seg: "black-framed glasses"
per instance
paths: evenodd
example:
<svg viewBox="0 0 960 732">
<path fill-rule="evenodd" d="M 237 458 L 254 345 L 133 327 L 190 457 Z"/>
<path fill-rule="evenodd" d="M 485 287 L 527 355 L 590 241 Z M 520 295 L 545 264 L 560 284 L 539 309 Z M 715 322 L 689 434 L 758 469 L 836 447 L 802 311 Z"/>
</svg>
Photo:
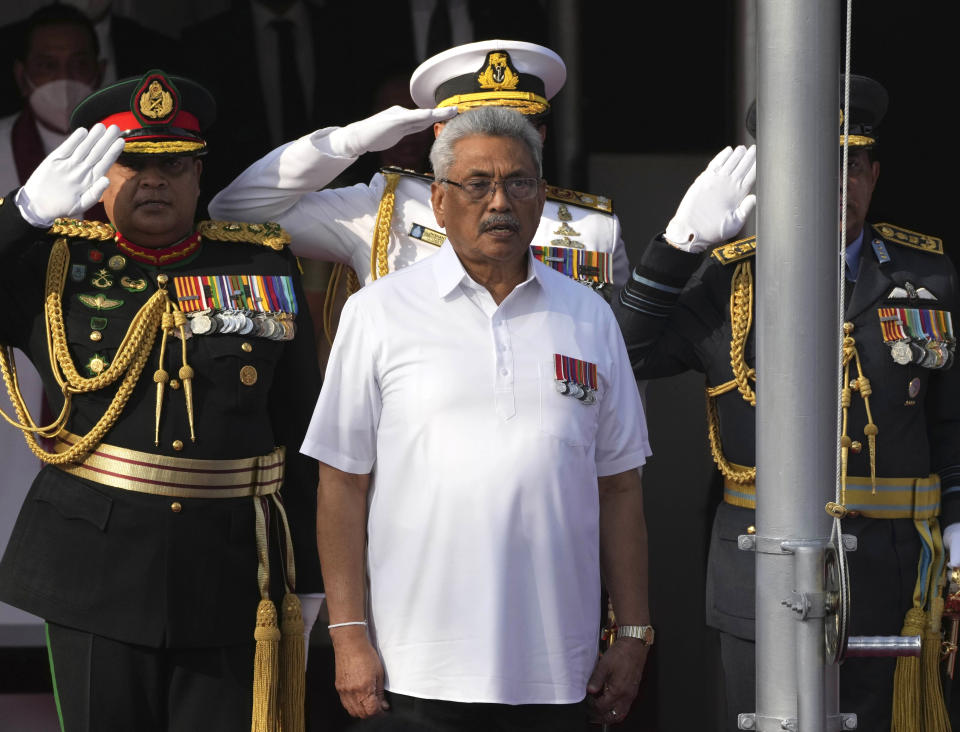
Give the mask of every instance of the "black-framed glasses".
<svg viewBox="0 0 960 732">
<path fill-rule="evenodd" d="M 479 177 L 473 177 L 459 182 L 444 178 L 438 179 L 440 183 L 453 185 L 461 189 L 471 201 L 478 202 L 483 200 L 494 193 L 498 185 L 502 186 L 505 193 L 510 199 L 520 201 L 534 198 L 539 188 L 540 179 L 533 177 L 513 177 L 499 180 L 491 178 Z"/>
</svg>

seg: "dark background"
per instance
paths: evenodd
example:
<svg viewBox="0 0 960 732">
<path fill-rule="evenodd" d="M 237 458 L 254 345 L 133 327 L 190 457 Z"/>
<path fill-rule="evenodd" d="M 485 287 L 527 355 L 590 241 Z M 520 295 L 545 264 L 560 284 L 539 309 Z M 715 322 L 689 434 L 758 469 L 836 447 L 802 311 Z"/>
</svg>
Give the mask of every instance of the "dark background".
<svg viewBox="0 0 960 732">
<path fill-rule="evenodd" d="M 668 220 L 684 189 L 666 176 L 659 201 L 642 192 L 657 186 L 647 172 L 652 157 L 683 181 L 723 146 L 742 139 L 743 121 L 735 111 L 735 2 L 716 1 L 695 3 L 580 3 L 578 25 L 584 95 L 576 102 L 582 114 L 584 162 L 574 179 L 550 181 L 588 192 L 611 194 L 624 221 L 640 210 L 644 223 L 624 230 L 632 257 Z M 648 388 L 648 413 L 655 454 L 645 472 L 651 559 L 651 599 L 658 638 L 634 715 L 620 729 L 711 730 L 721 712 L 715 637 L 703 627 L 703 574 L 706 540 L 717 496 L 703 428 L 702 379 L 660 381 Z M 881 131 L 881 174 L 870 217 L 943 238 L 949 255 L 957 249 L 950 172 L 955 119 L 949 111 L 956 87 L 952 32 L 941 14 L 944 4 L 929 2 L 874 2 L 855 3 L 853 17 L 852 70 L 875 77 L 889 89 L 891 106 Z M 383 3 L 331 2 L 337 21 L 319 39 L 319 47 L 353 48 L 347 68 L 332 61 L 328 122 L 344 122 L 367 114 L 370 78 L 413 69 L 398 51 L 409 41 Z M 314 636 L 310 674 L 313 729 L 343 729 L 345 721 L 332 688 L 332 656 L 323 627 Z M 44 652 L 35 648 L 0 648 L 0 693 L 49 690 Z M 120 11 L 173 35 L 190 34 L 191 26 L 217 8 L 168 0 L 163 3 L 115 3 Z M 512 7 L 520 6 L 544 19 L 535 36 L 515 36 L 552 44 L 547 28 L 558 7 L 553 3 L 515 2 L 490 6 L 493 22 L 501 12 L 506 27 Z M 614 190 L 598 189 L 588 175 L 615 163 L 625 170 Z M 260 153 L 234 148 L 227 154 L 248 164 Z M 0 12 L 0 23 L 18 19 L 7 5 Z M 342 90 L 343 78 L 365 81 Z M 226 118 L 219 125 L 244 124 L 243 119 Z M 245 79 L 236 78 L 236 88 L 242 92 Z M 8 431 L 0 439 L 20 439 Z"/>
</svg>

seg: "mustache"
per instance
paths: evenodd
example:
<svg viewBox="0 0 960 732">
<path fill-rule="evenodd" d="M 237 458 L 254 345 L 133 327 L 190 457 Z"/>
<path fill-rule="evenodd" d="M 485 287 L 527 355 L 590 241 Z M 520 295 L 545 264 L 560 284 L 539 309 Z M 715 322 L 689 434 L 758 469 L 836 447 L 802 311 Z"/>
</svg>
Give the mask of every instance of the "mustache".
<svg viewBox="0 0 960 732">
<path fill-rule="evenodd" d="M 515 232 L 519 231 L 520 223 L 516 216 L 507 213 L 501 214 L 492 214 L 485 219 L 481 221 L 480 226 L 481 233 L 485 232 L 493 228 L 505 227 L 510 229 Z"/>
</svg>

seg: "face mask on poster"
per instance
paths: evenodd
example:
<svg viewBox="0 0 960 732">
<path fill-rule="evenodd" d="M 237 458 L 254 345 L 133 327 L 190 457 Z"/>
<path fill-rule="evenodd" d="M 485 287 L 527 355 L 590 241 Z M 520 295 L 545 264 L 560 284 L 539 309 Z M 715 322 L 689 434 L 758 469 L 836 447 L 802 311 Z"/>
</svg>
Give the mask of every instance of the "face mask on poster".
<svg viewBox="0 0 960 732">
<path fill-rule="evenodd" d="M 29 103 L 32 110 L 39 120 L 51 129 L 64 133 L 69 132 L 70 128 L 69 120 L 74 107 L 94 90 L 90 84 L 74 80 L 66 79 L 59 79 L 41 85 L 33 89 L 29 97 Z"/>
</svg>

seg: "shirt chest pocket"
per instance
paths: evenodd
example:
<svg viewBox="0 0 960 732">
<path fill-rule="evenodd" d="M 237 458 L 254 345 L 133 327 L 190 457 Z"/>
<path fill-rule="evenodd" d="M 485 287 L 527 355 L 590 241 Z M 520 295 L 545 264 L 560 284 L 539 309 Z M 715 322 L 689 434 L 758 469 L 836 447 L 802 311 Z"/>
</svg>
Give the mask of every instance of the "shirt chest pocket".
<svg viewBox="0 0 960 732">
<path fill-rule="evenodd" d="M 568 371 L 566 379 L 559 379 L 555 357 L 551 357 L 538 362 L 539 414 L 540 432 L 573 446 L 588 447 L 594 443 L 598 429 L 600 405 L 605 396 L 604 377 L 597 370 L 594 377 L 582 373 L 575 375 Z"/>
</svg>

